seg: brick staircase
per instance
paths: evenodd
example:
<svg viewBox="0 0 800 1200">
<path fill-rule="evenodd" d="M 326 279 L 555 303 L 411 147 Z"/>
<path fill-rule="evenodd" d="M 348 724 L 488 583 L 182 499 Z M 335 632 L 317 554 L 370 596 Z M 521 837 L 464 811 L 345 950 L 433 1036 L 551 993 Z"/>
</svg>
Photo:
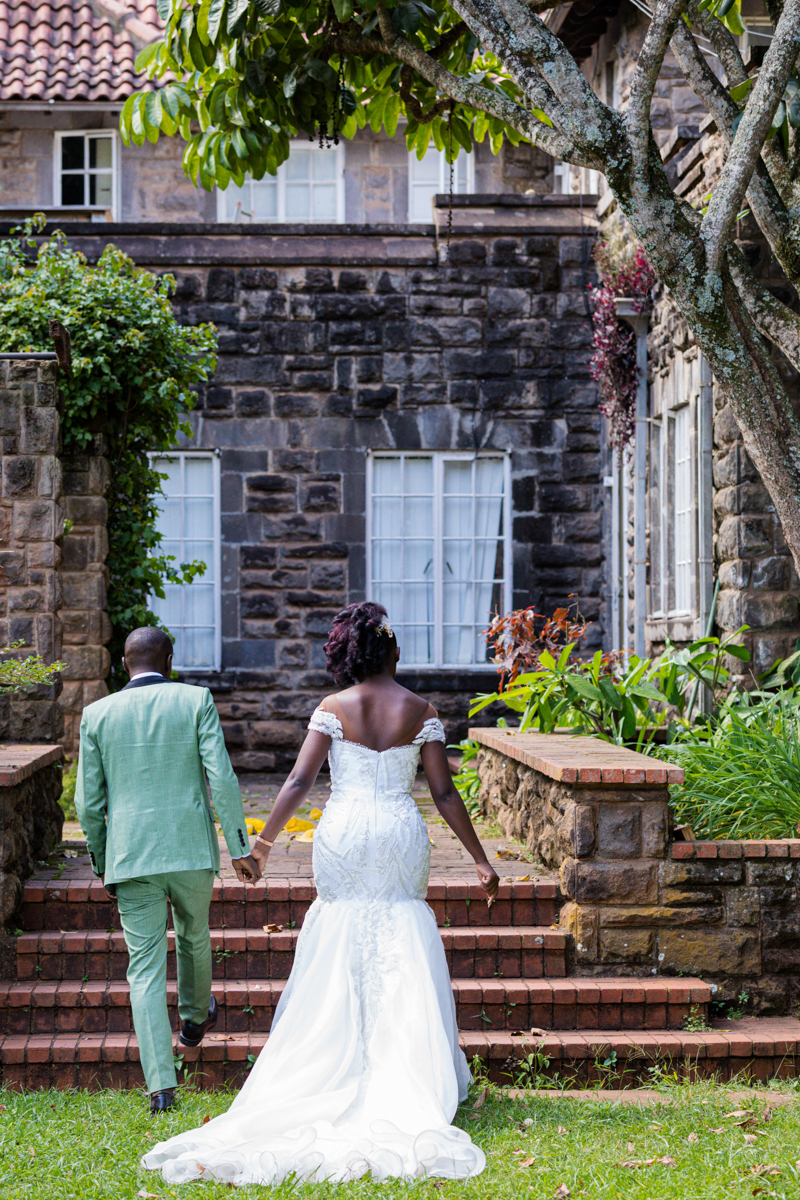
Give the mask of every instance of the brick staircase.
<svg viewBox="0 0 800 1200">
<path fill-rule="evenodd" d="M 701 980 L 686 978 L 583 978 L 572 975 L 570 935 L 556 925 L 561 901 L 553 880 L 504 882 L 493 910 L 488 910 L 475 883 L 453 878 L 430 881 L 429 901 L 437 917 L 451 975 L 462 1041 L 469 1058 L 480 1056 L 496 1079 L 508 1081 L 514 1062 L 538 1050 L 537 1070 L 582 1078 L 641 1077 L 655 1062 L 680 1063 L 684 1069 L 728 1077 L 747 1066 L 759 1077 L 793 1073 L 800 1021 L 728 1023 L 723 1031 L 696 1029 L 707 1021 L 712 992 Z M 0 1067 L 4 1081 L 20 1087 L 142 1086 L 125 974 L 127 958 L 115 904 L 96 880 L 80 879 L 26 884 L 22 917 L 24 931 L 16 941 L 16 979 L 0 983 Z M 198 1052 L 187 1052 L 186 1063 L 201 1087 L 240 1082 L 265 1041 L 277 1001 L 289 974 L 298 933 L 315 891 L 308 880 L 270 880 L 248 889 L 238 882 L 216 881 L 211 912 L 215 994 L 221 1009 L 218 1027 Z M 174 955 L 170 949 L 168 998 L 175 1027 L 177 1023 Z"/>
</svg>

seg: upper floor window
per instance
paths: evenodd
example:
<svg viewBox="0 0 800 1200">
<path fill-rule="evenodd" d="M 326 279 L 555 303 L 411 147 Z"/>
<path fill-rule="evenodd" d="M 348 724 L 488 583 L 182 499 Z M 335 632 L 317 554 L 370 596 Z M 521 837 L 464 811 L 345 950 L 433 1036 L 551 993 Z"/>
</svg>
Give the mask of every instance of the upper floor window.
<svg viewBox="0 0 800 1200">
<path fill-rule="evenodd" d="M 54 204 L 68 207 L 93 207 L 108 210 L 116 217 L 117 199 L 116 173 L 117 169 L 117 147 L 114 131 L 97 132 L 64 132 L 55 134 L 54 183 Z"/>
<path fill-rule="evenodd" d="M 242 188 L 230 183 L 226 190 L 217 192 L 217 220 L 228 222 L 248 221 L 259 222 L 301 222 L 334 223 L 344 221 L 344 145 L 322 148 L 306 141 L 291 142 L 289 158 L 279 168 L 276 176 L 265 175 L 261 180 L 246 179 Z"/>
<path fill-rule="evenodd" d="M 693 403 L 685 403 L 680 407 L 672 408 L 650 422 L 649 457 L 650 555 L 650 615 L 658 617 L 690 617 L 695 615 L 697 606 L 695 591 L 697 499 L 693 451 Z"/>
<path fill-rule="evenodd" d="M 368 461 L 368 577 L 370 597 L 387 607 L 407 667 L 488 666 L 487 647 L 482 634 L 494 612 L 511 608 L 511 561 L 509 495 L 510 458 L 501 454 L 388 452 L 371 455 Z"/>
<path fill-rule="evenodd" d="M 409 221 L 431 223 L 432 219 L 431 201 L 435 195 L 450 193 L 450 166 L 447 162 L 444 151 L 439 151 L 434 147 L 430 147 L 422 159 L 418 159 L 415 151 L 409 154 Z M 474 192 L 474 155 L 461 150 L 453 164 L 453 190 L 455 194 L 469 194 Z"/>
<path fill-rule="evenodd" d="M 177 564 L 199 560 L 206 563 L 206 572 L 187 585 L 165 584 L 165 598 L 151 597 L 151 609 L 169 631 L 174 643 L 174 666 L 176 670 L 219 670 L 221 665 L 220 510 L 220 477 L 218 456 L 210 453 L 175 451 L 166 456 L 152 456 L 151 463 L 166 479 L 162 480 L 163 498 L 157 527 L 162 536 L 161 553 L 173 556 Z"/>
</svg>

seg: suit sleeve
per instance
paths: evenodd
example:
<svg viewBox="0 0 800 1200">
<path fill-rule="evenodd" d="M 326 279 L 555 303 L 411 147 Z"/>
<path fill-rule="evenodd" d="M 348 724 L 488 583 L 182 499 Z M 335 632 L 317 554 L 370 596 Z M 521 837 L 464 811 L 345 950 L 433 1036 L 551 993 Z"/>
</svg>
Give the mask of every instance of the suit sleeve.
<svg viewBox="0 0 800 1200">
<path fill-rule="evenodd" d="M 105 872 L 107 827 L 106 823 L 107 797 L 106 781 L 100 751 L 88 728 L 87 718 L 84 714 L 80 729 L 80 744 L 75 797 L 75 805 L 78 819 L 87 840 L 87 847 L 95 874 L 102 876 Z"/>
<path fill-rule="evenodd" d="M 222 829 L 228 849 L 232 857 L 241 857 L 249 854 L 250 848 L 240 790 L 227 750 L 219 717 L 210 692 L 204 688 L 205 694 L 200 708 L 198 720 L 198 741 L 200 756 L 209 781 L 214 807 Z"/>
</svg>

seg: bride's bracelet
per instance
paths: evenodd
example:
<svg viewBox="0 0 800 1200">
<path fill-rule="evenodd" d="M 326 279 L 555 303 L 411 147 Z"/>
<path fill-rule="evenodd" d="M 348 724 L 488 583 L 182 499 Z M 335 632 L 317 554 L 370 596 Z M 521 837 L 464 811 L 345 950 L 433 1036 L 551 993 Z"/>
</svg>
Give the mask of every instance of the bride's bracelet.
<svg viewBox="0 0 800 1200">
<path fill-rule="evenodd" d="M 270 841 L 266 839 L 259 835 L 256 839 L 255 845 L 258 845 L 259 843 L 264 846 L 271 849 L 274 845 L 275 841 Z"/>
</svg>

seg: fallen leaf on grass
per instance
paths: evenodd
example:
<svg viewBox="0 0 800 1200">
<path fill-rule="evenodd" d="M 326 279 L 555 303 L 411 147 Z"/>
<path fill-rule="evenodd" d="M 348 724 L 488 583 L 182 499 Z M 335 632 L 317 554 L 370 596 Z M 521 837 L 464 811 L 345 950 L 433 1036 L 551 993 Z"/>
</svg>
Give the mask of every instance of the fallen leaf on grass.
<svg viewBox="0 0 800 1200">
<path fill-rule="evenodd" d="M 755 1121 L 755 1115 L 753 1110 L 737 1110 L 725 1115 L 724 1119 L 734 1121 L 735 1125 L 743 1126 Z"/>
<path fill-rule="evenodd" d="M 562 1135 L 568 1132 L 567 1128 L 561 1125 L 558 1125 L 556 1130 L 557 1134 Z"/>
<path fill-rule="evenodd" d="M 566 1200 L 572 1194 L 566 1184 L 561 1184 L 554 1194 L 554 1200 Z"/>
<path fill-rule="evenodd" d="M 634 1143 L 630 1142 L 628 1142 L 627 1147 L 627 1149 L 629 1153 L 633 1153 L 635 1149 L 635 1147 Z"/>
<path fill-rule="evenodd" d="M 148 1192 L 143 1188 L 136 1193 L 136 1196 L 142 1200 L 160 1200 L 156 1194 Z"/>
<path fill-rule="evenodd" d="M 474 1112 L 481 1108 L 485 1103 L 488 1096 L 488 1089 L 487 1087 L 480 1095 L 473 1106 L 473 1112 Z"/>
<path fill-rule="evenodd" d="M 689 1144 L 693 1144 L 698 1141 L 698 1137 L 695 1132 L 691 1132 L 688 1136 L 687 1140 Z"/>
<path fill-rule="evenodd" d="M 283 931 L 283 925 L 274 923 L 270 923 L 263 926 L 262 928 L 264 932 L 272 933 L 273 932 L 279 932 Z"/>
<path fill-rule="evenodd" d="M 203 1165 L 198 1162 L 195 1163 L 196 1167 L 199 1172 L 204 1173 L 205 1169 L 204 1165 Z"/>
<path fill-rule="evenodd" d="M 211 1120 L 210 1115 L 206 1114 L 203 1119 L 202 1121 L 202 1125 L 204 1125 L 210 1122 Z"/>
<path fill-rule="evenodd" d="M 669 1167 L 676 1167 L 677 1163 L 675 1159 L 668 1155 L 656 1157 L 645 1160 L 624 1160 L 619 1165 L 624 1168 L 639 1169 L 657 1164 Z"/>
<path fill-rule="evenodd" d="M 535 1156 L 533 1156 L 520 1160 L 518 1166 L 526 1168 L 530 1167 L 537 1161 Z"/>
<path fill-rule="evenodd" d="M 756 1142 L 756 1138 L 755 1134 L 744 1134 L 744 1140 L 746 1144 L 753 1144 Z"/>
<path fill-rule="evenodd" d="M 774 1164 L 755 1164 L 749 1168 L 751 1174 L 758 1176 L 780 1176 L 783 1172 Z"/>
</svg>

